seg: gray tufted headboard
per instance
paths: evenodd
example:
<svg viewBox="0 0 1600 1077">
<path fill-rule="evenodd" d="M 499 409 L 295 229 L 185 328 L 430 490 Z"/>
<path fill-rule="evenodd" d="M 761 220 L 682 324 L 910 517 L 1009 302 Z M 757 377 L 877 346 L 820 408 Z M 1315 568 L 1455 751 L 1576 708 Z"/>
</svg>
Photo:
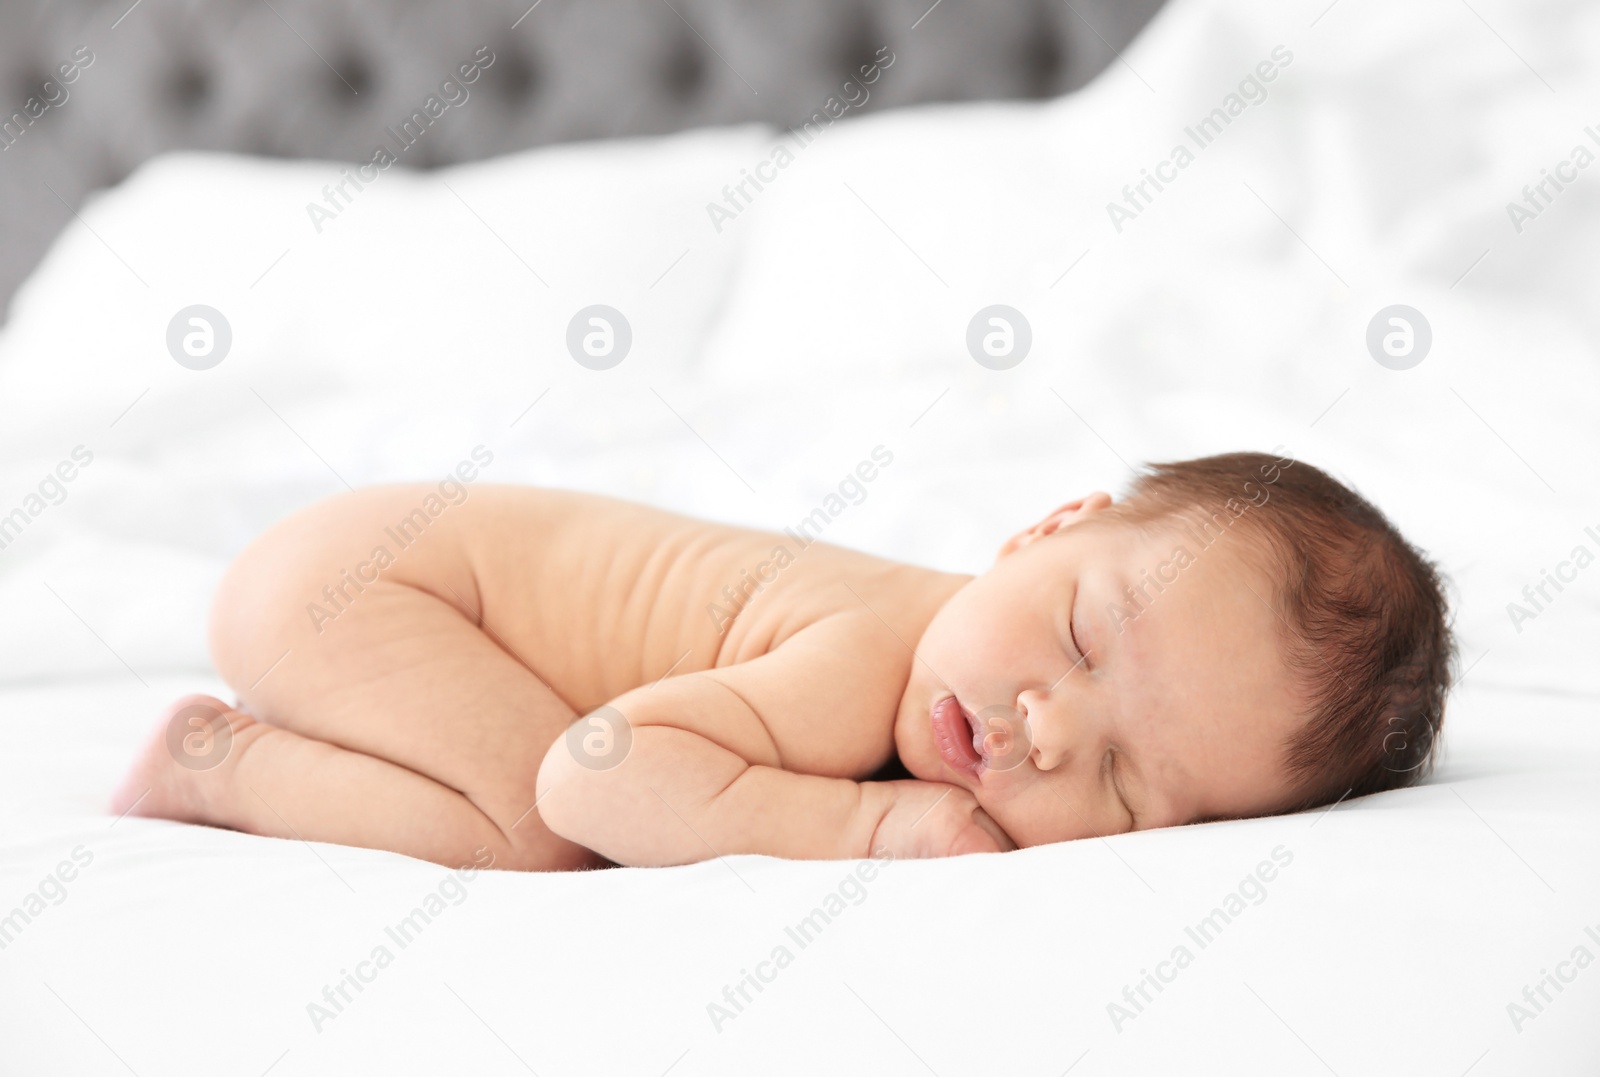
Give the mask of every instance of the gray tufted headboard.
<svg viewBox="0 0 1600 1077">
<path fill-rule="evenodd" d="M 1115 57 L 1162 4 L 1159 0 L 603 0 L 35 0 L 0 5 L 0 304 L 8 299 L 88 192 L 116 183 L 152 154 L 180 148 L 367 161 L 385 132 L 441 93 L 470 106 L 428 129 L 406 155 L 407 166 L 434 167 L 559 141 L 648 134 L 741 121 L 803 123 L 886 45 L 894 53 L 895 75 L 870 88 L 863 111 L 934 101 L 1051 96 L 1081 86 Z M 483 47 L 495 58 L 467 84 L 440 90 Z"/>
</svg>

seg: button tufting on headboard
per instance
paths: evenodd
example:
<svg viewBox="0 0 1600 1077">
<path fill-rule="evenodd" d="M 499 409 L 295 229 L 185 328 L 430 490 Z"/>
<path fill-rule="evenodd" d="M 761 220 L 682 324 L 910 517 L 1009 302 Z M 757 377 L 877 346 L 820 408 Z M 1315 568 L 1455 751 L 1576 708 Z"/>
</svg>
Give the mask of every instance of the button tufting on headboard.
<svg viewBox="0 0 1600 1077">
<path fill-rule="evenodd" d="M 362 97 L 371 95 L 374 87 L 374 78 L 369 65 L 359 52 L 351 48 L 335 53 L 330 66 L 332 70 L 325 84 L 328 95 L 340 105 L 347 107 L 358 103 Z"/>
<path fill-rule="evenodd" d="M 37 66 L 30 66 L 8 77 L 5 82 L 8 87 L 8 94 L 19 103 L 41 96 L 42 87 L 49 76 Z"/>
<path fill-rule="evenodd" d="M 689 34 L 676 34 L 658 67 L 660 82 L 662 91 L 669 100 L 681 103 L 692 99 L 701 92 L 705 81 L 705 68 L 706 58 L 704 50 Z"/>
<path fill-rule="evenodd" d="M 196 62 L 183 62 L 175 68 L 167 83 L 167 96 L 175 110 L 182 113 L 190 113 L 198 111 L 204 107 L 211 92 L 211 81 L 208 72 Z"/>
<path fill-rule="evenodd" d="M 1025 36 L 1018 48 L 1019 67 L 1026 95 L 1036 97 L 1048 96 L 1061 90 L 1060 82 L 1065 59 L 1061 42 L 1058 36 L 1050 31 L 1045 19 L 1041 18 L 1037 29 Z"/>
<path fill-rule="evenodd" d="M 688 127 L 758 120 L 785 126 L 803 123 L 888 48 L 895 64 L 854 107 L 873 110 L 930 101 L 1044 96 L 1074 89 L 1104 67 L 1160 6 L 1158 0 L 977 0 L 714 0 L 475 0 L 461 3 L 381 0 L 55 0 L 0 7 L 0 300 L 7 298 L 56 234 L 88 191 L 117 181 L 150 154 L 187 147 L 365 162 L 393 128 L 427 107 L 441 113 L 405 153 L 405 167 L 433 167 L 563 140 L 665 133 Z"/>
<path fill-rule="evenodd" d="M 486 84 L 496 91 L 503 100 L 514 105 L 521 103 L 536 91 L 539 79 L 538 69 L 535 63 L 519 49 L 507 49 L 495 58 L 493 77 Z"/>
</svg>

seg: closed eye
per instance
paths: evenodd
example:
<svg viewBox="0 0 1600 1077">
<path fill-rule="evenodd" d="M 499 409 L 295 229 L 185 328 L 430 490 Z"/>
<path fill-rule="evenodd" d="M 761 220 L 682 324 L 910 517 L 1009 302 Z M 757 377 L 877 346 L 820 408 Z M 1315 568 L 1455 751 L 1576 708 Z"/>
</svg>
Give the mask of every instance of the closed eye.
<svg viewBox="0 0 1600 1077">
<path fill-rule="evenodd" d="M 1074 604 L 1073 610 L 1069 620 L 1069 634 L 1074 650 L 1079 657 L 1079 664 L 1086 670 L 1091 668 L 1088 658 L 1088 653 L 1080 643 L 1077 627 L 1076 602 Z"/>
</svg>

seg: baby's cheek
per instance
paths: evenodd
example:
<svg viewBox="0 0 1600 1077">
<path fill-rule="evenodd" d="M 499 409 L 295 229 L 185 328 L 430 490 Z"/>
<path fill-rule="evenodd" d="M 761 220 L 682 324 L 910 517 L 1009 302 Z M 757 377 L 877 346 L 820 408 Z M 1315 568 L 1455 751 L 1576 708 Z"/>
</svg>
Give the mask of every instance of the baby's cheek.
<svg viewBox="0 0 1600 1077">
<path fill-rule="evenodd" d="M 1008 795 L 979 796 L 980 805 L 1022 849 L 1092 835 L 1064 801 L 1042 786 L 1034 790 L 1019 792 Z"/>
</svg>

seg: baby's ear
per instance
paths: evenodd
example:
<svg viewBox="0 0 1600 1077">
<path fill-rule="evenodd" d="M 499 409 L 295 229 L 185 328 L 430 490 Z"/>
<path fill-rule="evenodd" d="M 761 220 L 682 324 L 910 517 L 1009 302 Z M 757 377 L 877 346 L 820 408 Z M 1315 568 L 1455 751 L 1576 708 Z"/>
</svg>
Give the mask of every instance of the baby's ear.
<svg viewBox="0 0 1600 1077">
<path fill-rule="evenodd" d="M 1002 558 L 1038 539 L 1050 535 L 1088 515 L 1106 508 L 1112 504 L 1112 496 L 1102 491 L 1096 491 L 1086 496 L 1064 504 L 1039 522 L 1009 538 L 1001 547 L 998 557 Z"/>
</svg>

